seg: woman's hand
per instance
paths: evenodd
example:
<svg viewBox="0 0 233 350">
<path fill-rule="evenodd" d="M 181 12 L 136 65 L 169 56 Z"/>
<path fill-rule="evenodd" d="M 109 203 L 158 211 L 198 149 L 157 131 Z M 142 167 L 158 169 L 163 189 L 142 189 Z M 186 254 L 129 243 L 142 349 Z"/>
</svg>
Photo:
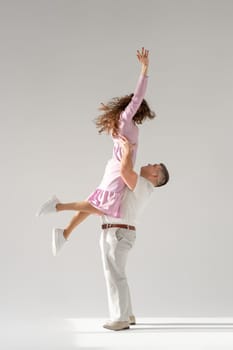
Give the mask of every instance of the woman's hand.
<svg viewBox="0 0 233 350">
<path fill-rule="evenodd" d="M 137 52 L 137 56 L 140 63 L 142 63 L 142 65 L 147 66 L 149 65 L 149 50 L 144 50 L 144 47 L 142 47 L 141 53 L 138 49 Z"/>
</svg>

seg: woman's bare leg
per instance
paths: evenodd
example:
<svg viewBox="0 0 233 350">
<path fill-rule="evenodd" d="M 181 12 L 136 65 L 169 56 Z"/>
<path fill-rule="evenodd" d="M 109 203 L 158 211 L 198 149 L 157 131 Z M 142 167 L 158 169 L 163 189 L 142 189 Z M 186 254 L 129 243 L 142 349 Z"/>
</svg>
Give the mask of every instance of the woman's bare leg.
<svg viewBox="0 0 233 350">
<path fill-rule="evenodd" d="M 64 232 L 64 236 L 67 240 L 73 230 L 77 226 L 88 217 L 91 213 L 80 211 L 82 212 L 78 212 L 72 219 L 68 226 L 65 228 Z"/>
<path fill-rule="evenodd" d="M 90 214 L 103 214 L 101 211 L 92 206 L 89 202 L 85 201 L 80 202 L 64 203 L 58 203 L 56 206 L 57 211 L 68 210 L 72 210 L 89 213 Z"/>
<path fill-rule="evenodd" d="M 85 201 L 81 202 L 63 203 L 60 203 L 56 204 L 56 209 L 57 211 L 70 210 L 74 210 L 79 212 L 74 216 L 69 224 L 64 230 L 64 236 L 67 240 L 71 233 L 74 229 L 76 227 L 83 221 L 91 214 L 97 214 L 101 215 L 104 213 L 92 206 L 89 202 Z"/>
</svg>

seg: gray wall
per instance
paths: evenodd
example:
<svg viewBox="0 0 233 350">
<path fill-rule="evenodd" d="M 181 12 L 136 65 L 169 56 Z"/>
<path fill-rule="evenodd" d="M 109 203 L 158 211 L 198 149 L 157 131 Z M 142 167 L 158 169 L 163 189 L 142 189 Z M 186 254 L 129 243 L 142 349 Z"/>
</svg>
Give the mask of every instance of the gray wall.
<svg viewBox="0 0 233 350">
<path fill-rule="evenodd" d="M 59 257 L 54 258 L 51 253 L 51 227 L 64 227 L 75 212 L 65 212 L 40 218 L 34 217 L 38 207 L 54 193 L 63 201 L 83 200 L 99 183 L 107 160 L 111 156 L 112 144 L 108 136 L 98 136 L 93 120 L 98 114 L 99 103 L 133 91 L 140 71 L 135 51 L 143 46 L 150 50 L 149 82 L 146 98 L 159 117 L 154 121 L 145 123 L 140 129 L 140 144 L 136 167 L 137 171 L 142 163 L 163 161 L 170 170 L 171 180 L 168 186 L 154 191 L 154 196 L 138 227 L 137 241 L 128 263 L 128 273 L 136 315 L 160 317 L 165 316 L 233 316 L 232 249 L 232 175 L 232 130 L 233 50 L 232 45 L 233 23 L 233 1 L 186 1 L 115 1 L 109 0 L 51 1 L 0 1 L 1 97 L 1 208 L 1 315 L 12 317 L 29 316 L 90 317 L 107 316 L 107 301 L 99 249 L 100 222 L 98 217 L 92 216 L 76 230 Z"/>
</svg>

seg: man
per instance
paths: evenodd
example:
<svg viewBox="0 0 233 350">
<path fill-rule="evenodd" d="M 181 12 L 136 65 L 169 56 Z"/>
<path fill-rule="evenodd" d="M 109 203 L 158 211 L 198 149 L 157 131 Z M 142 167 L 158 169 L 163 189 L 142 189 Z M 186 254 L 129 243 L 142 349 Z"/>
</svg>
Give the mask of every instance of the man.
<svg viewBox="0 0 233 350">
<path fill-rule="evenodd" d="M 103 325 L 104 328 L 117 331 L 118 330 L 128 329 L 132 324 L 136 324 L 135 316 L 133 315 L 130 294 L 125 269 L 128 253 L 135 241 L 136 237 L 136 230 L 135 226 L 138 218 L 149 200 L 154 188 L 165 185 L 169 179 L 169 174 L 164 164 L 151 164 L 141 167 L 139 176 L 133 169 L 131 154 L 133 146 L 125 137 L 121 137 L 122 141 L 123 156 L 121 162 L 121 175 L 127 187 L 122 201 L 121 210 L 122 218 L 115 218 L 103 215 L 102 218 L 102 231 L 100 241 L 101 253 L 106 283 L 110 316 L 110 321 Z"/>
<path fill-rule="evenodd" d="M 136 222 L 150 198 L 154 188 L 165 185 L 169 179 L 169 174 L 164 164 L 151 164 L 141 167 L 140 176 L 133 170 L 132 159 L 131 155 L 133 147 L 125 137 L 121 137 L 122 149 L 123 153 L 121 163 L 121 176 L 127 186 L 122 202 L 121 209 L 121 218 L 115 218 L 104 215 L 101 216 L 102 224 L 102 231 L 100 241 L 101 251 L 107 290 L 110 315 L 111 320 L 102 327 L 112 330 L 119 330 L 128 329 L 130 325 L 136 323 L 132 310 L 129 289 L 125 273 L 125 269 L 128 253 L 132 247 L 136 238 Z M 57 198 L 55 197 L 44 204 L 40 210 L 40 214 L 57 213 Z M 55 249 L 59 251 L 66 241 L 64 238 Z"/>
</svg>

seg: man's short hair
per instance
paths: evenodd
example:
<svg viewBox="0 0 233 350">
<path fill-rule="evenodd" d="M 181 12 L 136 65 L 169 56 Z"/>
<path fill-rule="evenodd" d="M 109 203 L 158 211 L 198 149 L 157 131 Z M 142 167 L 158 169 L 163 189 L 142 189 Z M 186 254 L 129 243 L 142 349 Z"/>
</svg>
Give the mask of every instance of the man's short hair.
<svg viewBox="0 0 233 350">
<path fill-rule="evenodd" d="M 169 173 L 166 167 L 163 163 L 160 163 L 162 175 L 162 180 L 158 183 L 156 187 L 160 187 L 165 185 L 169 180 Z"/>
</svg>

